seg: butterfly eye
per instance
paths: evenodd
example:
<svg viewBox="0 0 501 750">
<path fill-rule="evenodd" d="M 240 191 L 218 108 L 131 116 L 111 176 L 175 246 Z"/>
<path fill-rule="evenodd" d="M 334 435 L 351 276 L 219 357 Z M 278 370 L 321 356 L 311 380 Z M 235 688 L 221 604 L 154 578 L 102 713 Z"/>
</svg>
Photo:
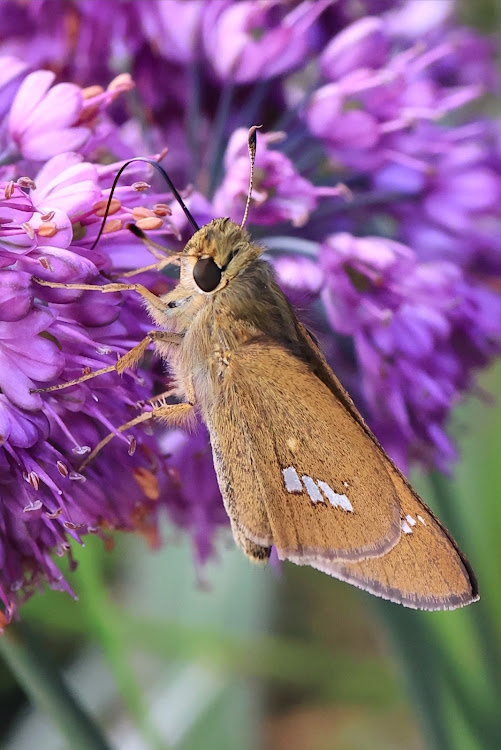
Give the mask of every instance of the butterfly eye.
<svg viewBox="0 0 501 750">
<path fill-rule="evenodd" d="M 221 280 L 221 270 L 212 258 L 201 258 L 196 263 L 193 270 L 193 276 L 195 281 L 199 288 L 206 292 L 211 292 L 217 287 Z"/>
</svg>

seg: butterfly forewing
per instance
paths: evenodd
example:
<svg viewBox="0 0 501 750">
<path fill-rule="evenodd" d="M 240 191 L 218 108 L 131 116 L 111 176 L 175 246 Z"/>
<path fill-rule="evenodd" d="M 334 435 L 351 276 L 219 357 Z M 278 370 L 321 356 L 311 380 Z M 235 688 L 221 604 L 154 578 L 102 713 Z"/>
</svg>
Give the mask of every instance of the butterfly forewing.
<svg viewBox="0 0 501 750">
<path fill-rule="evenodd" d="M 210 431 L 219 483 L 233 525 L 254 542 L 274 543 L 280 556 L 302 564 L 336 560 L 355 561 L 384 554 L 396 544 L 401 534 L 401 512 L 395 487 L 373 443 L 324 384 L 312 374 L 307 364 L 286 349 L 267 339 L 261 338 L 233 352 L 225 367 L 223 388 L 219 380 L 215 385 L 210 408 L 204 416 Z M 239 421 L 239 440 L 235 439 L 233 420 L 236 415 Z"/>
<path fill-rule="evenodd" d="M 266 559 L 265 549 L 274 543 L 279 557 L 316 568 L 384 598 L 420 609 L 452 609 L 469 603 L 478 597 L 474 575 L 451 536 L 439 523 L 376 442 L 344 392 L 339 396 L 339 383 L 332 375 L 335 393 L 301 359 L 272 340 L 259 339 L 235 351 L 225 365 L 225 388 L 216 387 L 211 408 L 205 416 L 210 430 L 219 482 L 237 541 L 251 557 Z M 249 550 L 246 539 L 264 548 L 262 554 Z M 232 419 L 238 413 L 239 439 L 235 440 Z"/>
</svg>

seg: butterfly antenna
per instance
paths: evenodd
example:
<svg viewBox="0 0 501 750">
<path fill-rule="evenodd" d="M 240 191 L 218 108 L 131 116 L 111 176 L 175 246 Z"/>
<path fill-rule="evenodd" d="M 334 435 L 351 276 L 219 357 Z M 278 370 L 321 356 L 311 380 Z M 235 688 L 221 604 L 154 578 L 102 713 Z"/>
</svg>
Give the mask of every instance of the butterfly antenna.
<svg viewBox="0 0 501 750">
<path fill-rule="evenodd" d="M 150 158 L 144 157 L 134 157 L 121 166 L 114 179 L 106 207 L 104 215 L 98 235 L 91 248 L 95 248 L 103 232 L 115 190 L 119 179 L 126 168 L 131 164 L 137 162 L 143 162 L 151 165 L 161 174 L 168 184 L 171 191 L 183 210 L 188 220 L 195 231 L 199 231 L 199 227 L 183 200 L 166 171 L 158 162 Z"/>
<path fill-rule="evenodd" d="M 250 162 L 250 171 L 249 186 L 243 218 L 240 226 L 243 228 L 247 219 L 252 194 L 254 174 L 254 170 L 256 150 L 257 137 L 256 133 L 258 129 L 262 127 L 262 125 L 254 126 L 250 128 L 248 136 L 248 147 Z"/>
</svg>

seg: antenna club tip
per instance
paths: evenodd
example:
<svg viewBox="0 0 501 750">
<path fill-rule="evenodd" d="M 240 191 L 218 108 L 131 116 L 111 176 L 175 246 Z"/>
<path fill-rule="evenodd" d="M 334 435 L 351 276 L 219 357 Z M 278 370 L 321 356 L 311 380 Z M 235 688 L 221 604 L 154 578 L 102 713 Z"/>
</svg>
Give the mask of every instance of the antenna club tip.
<svg viewBox="0 0 501 750">
<path fill-rule="evenodd" d="M 257 138 L 256 134 L 257 130 L 263 127 L 262 124 L 260 125 L 255 125 L 250 128 L 248 134 L 248 142 L 249 146 L 255 146 L 256 144 L 256 138 Z"/>
</svg>

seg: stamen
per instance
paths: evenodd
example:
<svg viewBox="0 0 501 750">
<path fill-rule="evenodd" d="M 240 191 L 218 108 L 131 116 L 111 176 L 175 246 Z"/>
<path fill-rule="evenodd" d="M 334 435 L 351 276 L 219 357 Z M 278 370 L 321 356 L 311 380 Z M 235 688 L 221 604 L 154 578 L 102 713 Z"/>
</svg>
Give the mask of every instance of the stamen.
<svg viewBox="0 0 501 750">
<path fill-rule="evenodd" d="M 56 224 L 52 222 L 46 222 L 39 227 L 38 231 L 38 235 L 42 237 L 52 237 L 56 235 L 58 230 Z"/>
<path fill-rule="evenodd" d="M 29 505 L 24 507 L 23 510 L 24 513 L 27 513 L 40 510 L 42 506 L 42 501 L 38 500 L 33 503 Z"/>
<path fill-rule="evenodd" d="M 91 451 L 91 447 L 84 445 L 83 446 L 79 445 L 72 448 L 72 453 L 78 456 L 82 456 L 85 455 Z"/>
<path fill-rule="evenodd" d="M 107 200 L 103 199 L 95 203 L 93 207 L 93 211 L 96 216 L 101 218 L 105 216 L 106 212 L 107 204 Z M 108 215 L 111 215 L 115 213 L 121 208 L 121 203 L 119 199 L 113 198 L 109 205 L 108 211 Z"/>
<path fill-rule="evenodd" d="M 143 206 L 137 206 L 132 209 L 132 215 L 135 221 L 145 218 L 154 216 L 154 212 L 148 208 Z"/>
<path fill-rule="evenodd" d="M 144 181 L 136 181 L 131 186 L 133 190 L 139 192 L 143 192 L 148 189 L 151 188 L 151 185 Z"/>
<path fill-rule="evenodd" d="M 46 517 L 52 520 L 56 519 L 63 513 L 63 509 L 64 508 L 60 507 L 53 512 L 52 513 L 47 511 L 45 512 Z"/>
<path fill-rule="evenodd" d="M 100 85 L 92 85 L 85 88 L 81 90 L 82 98 L 85 100 L 89 99 L 94 98 L 104 93 L 104 89 Z"/>
<path fill-rule="evenodd" d="M 140 229 L 145 230 L 153 230 L 161 228 L 163 225 L 163 221 L 160 217 L 150 216 L 152 217 L 147 217 L 137 220 L 136 224 Z"/>
<path fill-rule="evenodd" d="M 30 177 L 24 176 L 17 179 L 17 184 L 22 188 L 26 189 L 35 190 L 36 188 L 36 184 Z"/>
<path fill-rule="evenodd" d="M 171 209 L 167 204 L 163 203 L 157 203 L 153 206 L 153 210 L 156 215 L 164 217 L 164 216 L 168 216 L 172 215 L 172 211 Z"/>
<path fill-rule="evenodd" d="M 118 231 L 122 229 L 123 223 L 120 219 L 113 219 L 106 222 L 102 230 L 102 234 L 106 234 Z"/>
<path fill-rule="evenodd" d="M 69 475 L 69 471 L 67 467 L 62 461 L 58 460 L 56 464 L 57 469 L 61 476 L 65 478 Z"/>
<path fill-rule="evenodd" d="M 38 261 L 42 267 L 46 270 L 53 272 L 53 267 L 49 260 L 44 256 L 41 256 L 38 260 Z"/>
<path fill-rule="evenodd" d="M 25 222 L 20 226 L 22 226 L 26 233 L 30 238 L 30 239 L 34 239 L 35 235 L 35 232 L 32 226 L 26 222 Z"/>
</svg>

